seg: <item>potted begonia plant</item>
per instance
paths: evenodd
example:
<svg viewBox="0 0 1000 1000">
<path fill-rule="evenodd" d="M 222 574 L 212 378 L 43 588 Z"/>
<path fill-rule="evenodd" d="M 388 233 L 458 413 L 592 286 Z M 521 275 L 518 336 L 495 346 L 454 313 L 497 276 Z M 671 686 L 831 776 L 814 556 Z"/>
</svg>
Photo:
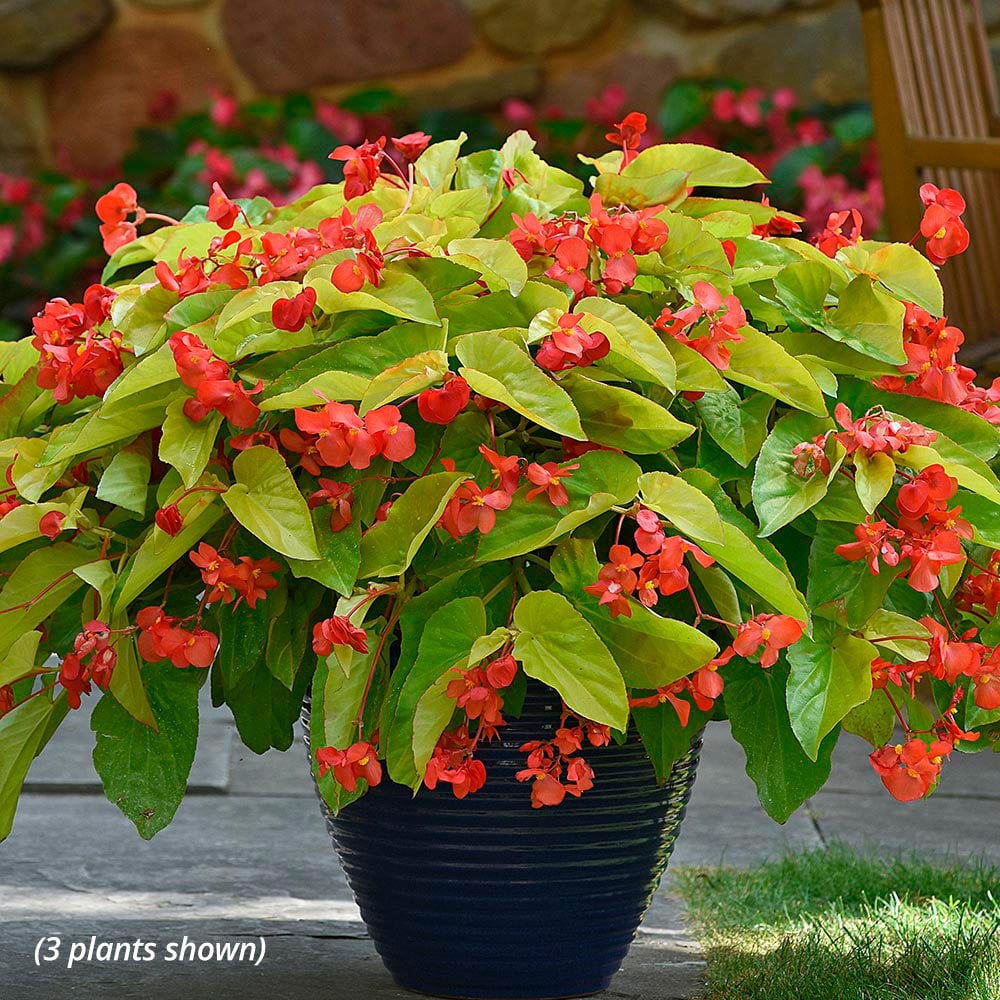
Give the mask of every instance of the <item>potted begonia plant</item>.
<svg viewBox="0 0 1000 1000">
<path fill-rule="evenodd" d="M 471 997 L 577 996 L 607 986 L 656 887 L 691 786 L 700 731 L 711 718 L 728 718 L 764 807 L 781 822 L 824 783 L 841 730 L 869 739 L 874 774 L 898 800 L 930 795 L 950 753 L 996 745 L 999 722 L 1000 483 L 989 466 L 1000 444 L 1000 388 L 979 388 L 955 356 L 963 335 L 946 323 L 936 267 L 968 245 L 960 194 L 924 185 L 925 220 L 910 246 L 863 240 L 857 212 L 835 214 L 815 245 L 796 237 L 797 219 L 766 204 L 698 196 L 699 187 L 742 189 L 765 179 L 734 155 L 690 144 L 643 147 L 644 117 L 632 113 L 608 137 L 616 149 L 594 160 L 590 186 L 540 160 L 523 132 L 496 149 L 462 156 L 462 139 L 431 143 L 423 133 L 335 149 L 345 174 L 277 210 L 264 200 L 233 201 L 217 185 L 208 204 L 139 236 L 152 218 L 121 183 L 97 203 L 110 263 L 80 304 L 54 298 L 35 320 L 33 337 L 3 346 L 0 642 L 0 837 L 8 834 L 24 774 L 69 712 L 94 697 L 95 765 L 109 797 L 148 838 L 171 821 L 183 795 L 197 740 L 198 690 L 207 681 L 251 750 L 288 749 L 305 700 L 311 767 L 351 882 L 379 951 L 400 983 L 430 992 Z"/>
</svg>

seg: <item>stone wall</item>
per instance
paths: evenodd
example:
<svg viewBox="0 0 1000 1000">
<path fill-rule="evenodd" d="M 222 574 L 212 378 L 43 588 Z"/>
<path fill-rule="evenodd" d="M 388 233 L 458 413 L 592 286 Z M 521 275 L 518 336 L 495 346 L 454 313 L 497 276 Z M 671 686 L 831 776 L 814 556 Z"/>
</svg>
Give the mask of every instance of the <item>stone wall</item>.
<svg viewBox="0 0 1000 1000">
<path fill-rule="evenodd" d="M 407 93 L 420 106 L 488 107 L 513 96 L 555 103 L 572 112 L 609 82 L 622 81 L 636 107 L 651 111 L 661 90 L 678 76 L 724 74 L 769 87 L 789 85 L 810 97 L 833 101 L 858 99 L 866 94 L 865 66 L 856 0 L 200 0 L 0 0 L 0 170 L 68 160 L 98 170 L 118 160 L 134 127 L 146 121 L 151 100 L 164 89 L 177 93 L 180 111 L 202 107 L 212 87 L 244 97 L 303 90 L 334 99 L 363 85 L 386 84 Z M 1000 0 L 985 0 L 995 21 L 1000 21 Z"/>
</svg>

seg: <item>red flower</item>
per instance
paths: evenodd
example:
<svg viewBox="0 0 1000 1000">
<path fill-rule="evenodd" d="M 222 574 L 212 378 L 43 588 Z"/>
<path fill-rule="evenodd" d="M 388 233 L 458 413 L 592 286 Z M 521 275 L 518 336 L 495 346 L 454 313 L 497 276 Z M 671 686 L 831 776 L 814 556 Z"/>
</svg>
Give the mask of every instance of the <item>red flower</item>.
<svg viewBox="0 0 1000 1000">
<path fill-rule="evenodd" d="M 564 506 L 569 503 L 569 495 L 562 481 L 572 477 L 572 472 L 580 468 L 578 464 L 572 464 L 561 467 L 554 462 L 548 462 L 543 465 L 536 463 L 530 463 L 527 468 L 527 476 L 530 481 L 535 484 L 535 488 L 528 491 L 525 499 L 529 501 L 542 494 L 546 494 L 552 506 Z"/>
<path fill-rule="evenodd" d="M 623 585 L 616 579 L 611 580 L 599 578 L 597 582 L 583 587 L 584 591 L 599 597 L 599 606 L 608 606 L 612 620 L 622 614 L 629 619 L 632 615 L 632 609 Z"/>
<path fill-rule="evenodd" d="M 587 268 L 590 262 L 590 250 L 586 241 L 578 237 L 567 237 L 560 242 L 556 251 L 554 264 L 544 272 L 546 276 L 565 283 L 577 294 L 583 292 L 588 280 Z"/>
<path fill-rule="evenodd" d="M 360 290 L 366 282 L 377 288 L 380 283 L 383 264 L 380 258 L 370 253 L 357 253 L 354 259 L 349 258 L 336 265 L 331 276 L 331 281 L 338 290 L 346 294 Z"/>
<path fill-rule="evenodd" d="M 970 245 L 970 235 L 961 220 L 938 205 L 932 205 L 926 209 L 920 225 L 920 232 L 926 239 L 925 252 L 930 261 L 939 266 L 944 264 L 950 257 L 963 253 Z"/>
<path fill-rule="evenodd" d="M 367 635 L 364 629 L 354 626 L 346 616 L 333 616 L 316 624 L 313 631 L 313 650 L 320 656 L 329 656 L 334 645 L 345 645 L 364 655 L 368 652 Z"/>
<path fill-rule="evenodd" d="M 352 509 L 354 501 L 354 493 L 351 485 L 345 482 L 337 482 L 321 477 L 318 482 L 321 489 L 311 494 L 308 500 L 308 506 L 312 509 L 322 505 L 327 505 L 331 506 L 330 521 L 330 527 L 333 532 L 341 531 L 352 522 Z"/>
<path fill-rule="evenodd" d="M 174 357 L 175 365 L 183 383 L 192 388 L 196 388 L 203 380 L 219 380 L 227 377 L 230 370 L 229 365 L 216 357 L 200 338 L 193 334 L 181 331 L 172 335 L 168 342 Z"/>
<path fill-rule="evenodd" d="M 517 668 L 517 663 L 512 655 L 508 653 L 488 663 L 485 668 L 486 677 L 490 685 L 496 689 L 501 689 L 510 685 L 516 676 Z"/>
<path fill-rule="evenodd" d="M 445 374 L 444 383 L 441 387 L 428 388 L 419 394 L 417 398 L 418 410 L 422 419 L 429 423 L 445 425 L 451 423 L 468 405 L 470 397 L 470 388 L 465 379 L 449 372 Z"/>
<path fill-rule="evenodd" d="M 15 700 L 13 689 L 10 685 L 0 686 L 0 719 L 14 708 Z"/>
<path fill-rule="evenodd" d="M 402 422 L 400 409 L 392 405 L 386 405 L 368 412 L 364 419 L 365 428 L 373 437 L 379 454 L 393 462 L 404 461 L 414 455 L 416 448 L 414 430 L 409 424 Z"/>
<path fill-rule="evenodd" d="M 875 771 L 879 774 L 885 787 L 895 799 L 905 802 L 917 800 L 928 794 L 939 777 L 942 757 L 951 751 L 951 745 L 937 740 L 929 749 L 921 739 L 915 738 L 905 744 L 887 745 L 871 753 L 869 758 Z"/>
<path fill-rule="evenodd" d="M 655 512 L 646 508 L 640 508 L 636 515 L 638 527 L 634 534 L 634 539 L 637 547 L 642 553 L 649 555 L 659 552 L 665 540 L 665 535 L 662 524 Z"/>
<path fill-rule="evenodd" d="M 41 534 L 53 540 L 58 537 L 62 530 L 66 515 L 57 511 L 50 511 L 40 518 L 38 527 Z"/>
<path fill-rule="evenodd" d="M 407 162 L 414 162 L 423 152 L 431 141 L 432 137 L 421 131 L 416 131 L 397 138 L 391 138 L 392 144 L 402 155 Z"/>
<path fill-rule="evenodd" d="M 629 112 L 621 122 L 615 123 L 615 130 L 606 134 L 606 140 L 616 146 L 621 146 L 624 154 L 623 166 L 628 164 L 635 156 L 647 127 L 647 116 L 638 112 Z"/>
<path fill-rule="evenodd" d="M 135 240 L 137 236 L 137 224 L 141 223 L 145 217 L 145 211 L 138 205 L 136 191 L 127 183 L 120 183 L 99 198 L 95 206 L 96 214 L 101 221 L 100 232 L 103 239 L 105 252 L 111 254 L 119 247 Z M 128 221 L 128 216 L 135 214 L 134 222 Z"/>
<path fill-rule="evenodd" d="M 359 741 L 342 750 L 331 747 L 317 748 L 315 753 L 320 777 L 332 770 L 335 781 L 349 792 L 355 792 L 358 779 L 364 779 L 371 788 L 381 783 L 382 770 L 375 747 L 367 741 Z"/>
<path fill-rule="evenodd" d="M 230 379 L 206 379 L 199 383 L 196 392 L 196 397 L 185 402 L 183 409 L 184 414 L 196 422 L 201 420 L 211 410 L 217 410 L 236 427 L 246 428 L 254 425 L 260 415 L 260 410 L 249 396 L 263 391 L 263 382 L 259 380 L 253 388 L 246 390 L 243 384 Z"/>
<path fill-rule="evenodd" d="M 321 472 L 320 457 L 316 444 L 317 439 L 315 435 L 302 435 L 289 428 L 282 428 L 279 433 L 279 439 L 282 446 L 289 451 L 299 455 L 299 465 L 312 475 L 319 476 Z"/>
<path fill-rule="evenodd" d="M 158 509 L 154 516 L 154 521 L 157 526 L 168 535 L 172 537 L 176 536 L 181 530 L 183 526 L 183 518 L 177 504 L 171 504 L 166 507 Z"/>
<path fill-rule="evenodd" d="M 888 566 L 897 566 L 901 556 L 892 543 L 904 538 L 904 532 L 891 528 L 885 520 L 873 520 L 873 515 L 868 515 L 864 524 L 855 526 L 854 531 L 857 541 L 836 546 L 835 552 L 847 561 L 867 560 L 870 573 L 876 576 L 880 570 L 879 561 L 880 557 Z"/>
<path fill-rule="evenodd" d="M 67 702 L 71 709 L 79 709 L 81 705 L 81 695 L 89 695 L 92 690 L 89 671 L 77 654 L 71 653 L 65 656 L 61 662 L 57 682 L 67 691 Z"/>
<path fill-rule="evenodd" d="M 512 501 L 511 495 L 502 489 L 483 491 L 475 482 L 469 481 L 461 485 L 452 499 L 459 505 L 456 514 L 456 525 L 460 537 L 477 530 L 483 535 L 492 530 L 496 522 L 496 511 L 509 509 Z"/>
<path fill-rule="evenodd" d="M 745 657 L 753 655 L 763 646 L 760 664 L 763 668 L 771 667 L 777 660 L 779 651 L 794 644 L 802 637 L 804 630 L 804 623 L 787 615 L 760 614 L 750 621 L 740 624 L 737 636 L 732 645 L 738 655 Z"/>
<path fill-rule="evenodd" d="M 462 799 L 480 789 L 485 783 L 487 775 L 483 762 L 473 759 L 474 744 L 469 734 L 467 726 L 463 724 L 451 732 L 443 732 L 425 769 L 424 784 L 431 791 L 442 781 L 451 784 L 455 798 Z"/>
<path fill-rule="evenodd" d="M 340 145 L 330 154 L 328 158 L 344 161 L 344 177 L 345 181 L 344 196 L 348 201 L 372 190 L 380 172 L 380 164 L 385 155 L 384 148 L 386 140 L 384 136 L 373 142 L 364 142 L 355 147 L 348 145 Z"/>
<path fill-rule="evenodd" d="M 863 220 L 860 212 L 856 208 L 851 210 L 831 213 L 827 220 L 826 227 L 817 238 L 816 243 L 821 252 L 832 258 L 836 256 L 839 249 L 857 244 L 861 238 Z M 852 234 L 849 238 L 844 231 L 846 224 L 850 218 L 852 229 Z"/>
<path fill-rule="evenodd" d="M 212 192 L 209 198 L 206 217 L 208 221 L 216 222 L 221 229 L 227 230 L 232 228 L 240 214 L 240 208 L 225 193 L 217 181 L 212 183 Z"/>
<path fill-rule="evenodd" d="M 366 428 L 365 422 L 352 405 L 332 402 L 317 411 L 298 409 L 294 411 L 296 424 L 300 430 L 310 435 L 315 435 L 315 449 L 323 463 L 336 469 L 349 464 L 356 469 L 365 469 L 369 467 L 372 458 L 379 453 L 379 442 Z"/>
<path fill-rule="evenodd" d="M 317 302 L 317 292 L 311 287 L 305 287 L 300 293 L 290 298 L 279 298 L 272 304 L 272 323 L 276 329 L 294 332 L 301 330 L 309 318 Z"/>
<path fill-rule="evenodd" d="M 165 631 L 160 640 L 160 647 L 175 667 L 184 668 L 191 666 L 206 670 L 214 661 L 219 641 L 217 636 L 207 630 L 197 627 L 190 631 L 177 627 Z"/>
<path fill-rule="evenodd" d="M 982 663 L 982 672 L 977 672 L 974 678 L 974 701 L 979 708 L 989 711 L 1000 708 L 1000 646 L 992 651 L 991 655 Z"/>
</svg>

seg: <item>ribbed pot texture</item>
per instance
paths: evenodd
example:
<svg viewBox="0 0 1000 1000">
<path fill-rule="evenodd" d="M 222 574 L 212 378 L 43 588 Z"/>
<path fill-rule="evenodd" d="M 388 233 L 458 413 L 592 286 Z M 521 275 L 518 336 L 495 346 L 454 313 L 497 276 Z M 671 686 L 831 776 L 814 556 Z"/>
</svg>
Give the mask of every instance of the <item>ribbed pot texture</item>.
<svg viewBox="0 0 1000 1000">
<path fill-rule="evenodd" d="M 326 823 L 376 949 L 396 982 L 405 988 L 436 996 L 498 1000 L 580 997 L 606 989 L 621 964 L 666 867 L 691 792 L 701 743 L 698 736 L 665 785 L 657 785 L 649 758 L 634 731 L 624 745 L 585 749 L 583 754 L 595 771 L 594 787 L 578 799 L 568 796 L 559 807 L 531 808 L 530 785 L 514 779 L 526 759 L 517 749 L 525 741 L 550 738 L 559 722 L 559 697 L 540 685 L 530 687 L 520 719 L 509 719 L 501 742 L 482 746 L 477 753 L 489 772 L 485 787 L 460 802 L 446 785 L 417 794 L 386 779 L 334 818 L 323 803 Z M 307 750 L 309 745 L 309 700 L 302 709 Z"/>
</svg>

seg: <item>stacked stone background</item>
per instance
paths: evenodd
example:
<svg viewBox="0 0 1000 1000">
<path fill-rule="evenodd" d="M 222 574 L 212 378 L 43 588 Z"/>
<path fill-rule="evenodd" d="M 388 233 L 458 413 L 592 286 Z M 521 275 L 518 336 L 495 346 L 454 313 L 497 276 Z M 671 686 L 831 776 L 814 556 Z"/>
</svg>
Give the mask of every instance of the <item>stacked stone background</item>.
<svg viewBox="0 0 1000 1000">
<path fill-rule="evenodd" d="M 677 77 L 724 75 L 766 87 L 791 86 L 807 98 L 839 102 L 866 96 L 866 69 L 856 0 L 276 0 L 0 0 L 0 169 L 24 169 L 41 164 L 70 163 L 93 171 L 111 167 L 121 156 L 135 127 L 146 122 L 151 99 L 164 90 L 176 92 L 182 112 L 205 106 L 211 87 L 244 98 L 305 90 L 331 100 L 367 85 L 387 85 L 408 95 L 416 107 L 490 107 L 507 97 L 519 97 L 579 112 L 584 100 L 615 80 L 625 84 L 633 106 L 650 111 L 664 88 Z M 983 0 L 991 30 L 1000 32 L 1000 0 Z"/>
</svg>

